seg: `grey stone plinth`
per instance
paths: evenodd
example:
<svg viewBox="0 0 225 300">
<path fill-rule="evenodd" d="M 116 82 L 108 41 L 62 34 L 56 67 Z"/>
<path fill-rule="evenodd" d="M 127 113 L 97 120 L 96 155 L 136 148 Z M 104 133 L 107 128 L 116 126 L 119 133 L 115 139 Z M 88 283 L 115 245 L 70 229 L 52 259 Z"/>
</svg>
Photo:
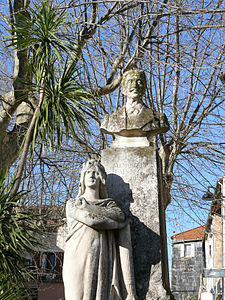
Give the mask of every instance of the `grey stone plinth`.
<svg viewBox="0 0 225 300">
<path fill-rule="evenodd" d="M 167 264 L 167 256 L 164 209 L 163 210 L 162 188 L 160 161 L 155 150 L 151 147 L 131 147 L 129 148 L 110 148 L 103 151 L 101 161 L 105 168 L 107 173 L 107 185 L 109 197 L 114 198 L 128 213 L 130 209 L 132 220 L 131 229 L 133 252 L 135 277 L 138 300 L 160 300 L 171 299 L 167 295 L 169 292 L 168 269 Z"/>
</svg>

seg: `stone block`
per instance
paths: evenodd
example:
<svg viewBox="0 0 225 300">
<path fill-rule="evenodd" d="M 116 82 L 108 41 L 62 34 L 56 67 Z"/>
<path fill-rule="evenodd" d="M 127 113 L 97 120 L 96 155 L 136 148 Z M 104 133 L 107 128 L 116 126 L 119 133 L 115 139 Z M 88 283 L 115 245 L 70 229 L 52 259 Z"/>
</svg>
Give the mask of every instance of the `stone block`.
<svg viewBox="0 0 225 300">
<path fill-rule="evenodd" d="M 134 264 L 134 270 L 138 300 L 161 300 L 170 299 L 167 295 L 169 292 L 169 287 L 166 240 L 165 221 L 162 193 L 162 181 L 160 169 L 160 161 L 156 151 L 151 147 L 130 147 L 128 148 L 111 148 L 103 150 L 101 162 L 104 166 L 107 173 L 107 181 L 108 195 L 117 201 L 126 212 L 131 214 L 132 222 L 131 229 Z"/>
</svg>

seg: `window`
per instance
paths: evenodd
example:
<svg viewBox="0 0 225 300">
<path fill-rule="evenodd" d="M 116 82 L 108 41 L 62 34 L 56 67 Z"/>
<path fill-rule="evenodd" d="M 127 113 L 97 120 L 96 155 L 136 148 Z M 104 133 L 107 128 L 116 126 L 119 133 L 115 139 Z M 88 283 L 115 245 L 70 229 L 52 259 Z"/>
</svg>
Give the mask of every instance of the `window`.
<svg viewBox="0 0 225 300">
<path fill-rule="evenodd" d="M 193 242 L 194 243 L 190 243 L 186 242 L 188 243 L 180 243 L 180 257 L 188 258 L 196 256 L 195 255 L 195 243 Z"/>
<path fill-rule="evenodd" d="M 193 246 L 190 242 L 190 244 L 184 244 L 184 257 L 189 257 L 194 256 L 193 253 L 192 248 L 193 250 Z"/>
<path fill-rule="evenodd" d="M 173 254 L 175 257 L 179 257 L 183 256 L 182 253 L 183 255 L 182 249 L 182 245 L 180 244 L 174 244 L 173 247 Z"/>
<path fill-rule="evenodd" d="M 38 252 L 33 256 L 32 265 L 30 268 L 32 267 L 33 275 L 34 276 L 38 279 L 44 281 L 52 281 L 61 282 L 62 280 L 62 268 L 63 256 L 63 252 Z"/>
<path fill-rule="evenodd" d="M 50 253 L 52 252 L 45 252 L 41 254 L 40 265 L 41 268 L 44 273 L 49 272 L 51 273 L 54 269 L 56 264 L 56 256 L 54 252 Z"/>
</svg>

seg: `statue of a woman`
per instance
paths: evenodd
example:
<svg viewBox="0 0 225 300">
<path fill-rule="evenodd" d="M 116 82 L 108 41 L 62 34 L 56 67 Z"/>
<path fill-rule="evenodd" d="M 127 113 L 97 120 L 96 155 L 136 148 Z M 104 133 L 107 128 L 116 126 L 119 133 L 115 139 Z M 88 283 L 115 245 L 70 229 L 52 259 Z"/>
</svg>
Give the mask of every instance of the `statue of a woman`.
<svg viewBox="0 0 225 300">
<path fill-rule="evenodd" d="M 107 198 L 106 187 L 105 183 L 106 175 L 104 168 L 97 160 L 91 159 L 84 164 L 81 175 L 78 195 L 76 199 L 70 199 L 67 203 L 66 210 L 68 230 L 68 235 L 65 248 L 63 270 L 63 278 L 65 289 L 65 300 L 136 300 L 132 260 L 129 220 L 113 199 Z"/>
</svg>

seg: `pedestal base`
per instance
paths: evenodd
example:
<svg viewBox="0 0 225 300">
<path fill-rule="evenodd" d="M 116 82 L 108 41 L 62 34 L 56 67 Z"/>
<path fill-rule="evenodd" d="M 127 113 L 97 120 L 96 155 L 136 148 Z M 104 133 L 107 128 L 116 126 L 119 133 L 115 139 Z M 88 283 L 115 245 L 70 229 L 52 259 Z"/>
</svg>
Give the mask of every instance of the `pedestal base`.
<svg viewBox="0 0 225 300">
<path fill-rule="evenodd" d="M 131 226 L 132 246 L 133 250 L 135 281 L 138 300 L 163 300 L 170 299 L 169 295 L 169 285 L 167 259 L 165 220 L 162 195 L 162 182 L 160 168 L 160 161 L 155 150 L 151 147 L 131 147 L 129 148 L 110 148 L 103 151 L 101 161 L 107 173 L 107 185 L 109 197 L 113 198 L 122 206 L 125 211 L 130 211 L 133 222 Z"/>
<path fill-rule="evenodd" d="M 150 145 L 150 141 L 146 138 L 148 137 L 127 137 L 116 135 L 115 136 L 115 140 L 112 142 L 111 147 L 112 148 L 118 148 L 139 147 L 149 147 Z"/>
</svg>

